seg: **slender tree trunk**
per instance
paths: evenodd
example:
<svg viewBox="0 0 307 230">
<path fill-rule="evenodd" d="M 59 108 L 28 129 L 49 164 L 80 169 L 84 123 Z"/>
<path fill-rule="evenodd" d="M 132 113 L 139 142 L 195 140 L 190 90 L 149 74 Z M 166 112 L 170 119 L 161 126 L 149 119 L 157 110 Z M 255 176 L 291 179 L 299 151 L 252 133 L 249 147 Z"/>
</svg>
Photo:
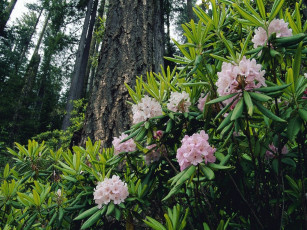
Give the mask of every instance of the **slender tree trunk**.
<svg viewBox="0 0 307 230">
<path fill-rule="evenodd" d="M 9 4 L 5 10 L 5 16 L 3 21 L 0 21 L 0 36 L 3 36 L 4 34 L 4 30 L 7 23 L 14 8 L 17 1 L 18 0 L 11 0 Z"/>
<path fill-rule="evenodd" d="M 83 98 L 86 97 L 88 91 L 90 87 L 89 83 L 92 81 L 90 77 L 91 72 L 92 73 L 95 74 L 95 69 L 97 69 L 93 67 L 91 62 L 90 59 L 87 63 L 86 71 L 84 81 L 84 85 L 83 92 L 81 97 Z M 100 6 L 98 10 L 98 16 L 97 16 L 95 21 L 94 32 L 98 30 L 99 23 L 101 17 L 102 19 L 104 14 L 105 0 L 102 0 Z M 94 56 L 97 52 L 96 46 L 99 46 L 99 44 L 97 44 L 97 38 L 95 34 L 96 33 L 93 33 L 89 53 L 89 58 Z"/>
<path fill-rule="evenodd" d="M 25 44 L 22 49 L 22 51 L 19 57 L 17 64 L 15 68 L 16 73 L 18 73 L 18 71 L 23 60 L 24 60 L 26 52 L 28 51 L 29 45 L 32 38 L 36 30 L 36 28 L 37 26 L 43 11 L 43 8 L 41 9 L 34 26 L 32 31 Z M 41 41 L 40 42 L 41 44 Z"/>
<path fill-rule="evenodd" d="M 139 1 L 129 0 L 113 0 L 110 3 L 106 24 L 105 34 L 103 40 L 101 52 L 101 61 L 98 67 L 97 75 L 95 79 L 92 93 L 87 110 L 81 143 L 84 143 L 89 136 L 92 140 L 102 140 L 103 146 L 110 146 L 112 141 L 113 136 L 117 136 L 129 126 L 131 120 L 130 107 L 126 102 L 129 98 L 127 89 L 124 84 L 125 83 L 133 87 L 135 84 L 136 76 L 144 75 L 148 71 L 152 71 L 153 61 L 153 28 L 154 0 Z"/>
<path fill-rule="evenodd" d="M 162 11 L 163 5 L 163 0 L 155 0 L 154 3 L 154 8 L 155 10 L 153 19 L 153 23 L 154 27 L 153 26 L 154 42 L 154 49 L 155 47 L 154 54 L 154 71 L 157 73 L 161 71 L 160 64 L 163 68 L 164 66 L 164 61 L 163 61 L 165 42 L 164 29 L 163 10 Z"/>
<path fill-rule="evenodd" d="M 192 5 L 193 7 L 192 0 L 187 0 L 187 14 L 188 20 L 189 22 L 192 18 L 193 20 L 193 12 Z"/>
<path fill-rule="evenodd" d="M 17 137 L 19 133 L 18 122 L 19 120 L 23 120 L 24 118 L 22 115 L 22 110 L 27 108 L 29 104 L 29 95 L 33 87 L 33 84 L 35 80 L 40 62 L 41 58 L 38 52 L 40 46 L 47 27 L 50 16 L 50 12 L 45 20 L 43 28 L 41 32 L 34 51 L 30 61 L 27 67 L 24 77 L 24 85 L 21 91 L 21 92 L 13 117 L 13 127 L 12 127 L 10 135 L 13 140 Z"/>
<path fill-rule="evenodd" d="M 66 130 L 70 124 L 71 112 L 73 108 L 73 100 L 80 99 L 82 95 L 83 89 L 85 87 L 84 80 L 89 54 L 90 45 L 95 21 L 96 14 L 97 10 L 98 0 L 90 0 L 88 3 L 87 10 L 82 33 L 77 54 L 77 57 L 69 93 L 68 100 L 66 107 L 66 114 L 63 121 L 62 128 L 64 130 Z"/>
<path fill-rule="evenodd" d="M 34 51 L 30 61 L 27 67 L 24 77 L 24 85 L 21 91 L 20 97 L 17 104 L 15 112 L 13 118 L 15 124 L 17 120 L 19 120 L 20 116 L 19 112 L 22 108 L 27 106 L 27 100 L 28 96 L 32 89 L 38 69 L 40 61 L 40 56 L 38 53 L 39 48 L 41 44 L 43 36 L 44 36 L 48 23 L 50 17 L 50 13 L 49 13 L 45 20 L 44 25 L 41 32 Z"/>
</svg>

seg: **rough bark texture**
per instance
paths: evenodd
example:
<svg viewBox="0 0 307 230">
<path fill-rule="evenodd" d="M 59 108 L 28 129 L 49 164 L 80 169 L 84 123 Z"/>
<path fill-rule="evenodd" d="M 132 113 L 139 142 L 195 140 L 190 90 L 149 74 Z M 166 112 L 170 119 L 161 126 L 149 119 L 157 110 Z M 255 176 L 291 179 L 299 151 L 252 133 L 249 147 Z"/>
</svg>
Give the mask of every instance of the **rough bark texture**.
<svg viewBox="0 0 307 230">
<path fill-rule="evenodd" d="M 134 87 L 136 76 L 145 75 L 147 71 L 151 71 L 153 64 L 153 26 L 154 0 L 112 0 L 110 3 L 106 24 L 106 28 L 100 56 L 100 61 L 96 77 L 94 81 L 93 91 L 88 106 L 81 143 L 85 143 L 87 136 L 94 140 L 101 140 L 104 146 L 111 146 L 113 136 L 119 136 L 119 134 L 128 128 L 131 120 L 130 106 L 126 102 L 129 97 L 127 89 L 125 87 L 124 83 Z"/>
<path fill-rule="evenodd" d="M 73 100 L 80 99 L 84 90 L 83 90 L 86 85 L 84 85 L 84 78 L 86 73 L 86 69 L 89 55 L 90 44 L 91 42 L 94 24 L 97 10 L 98 0 L 90 0 L 87 6 L 87 11 L 84 23 L 80 41 L 77 53 L 77 57 L 72 78 L 72 80 L 69 93 L 68 100 L 66 107 L 66 114 L 63 121 L 62 128 L 64 130 L 66 130 L 70 124 L 71 111 L 73 110 Z"/>
</svg>

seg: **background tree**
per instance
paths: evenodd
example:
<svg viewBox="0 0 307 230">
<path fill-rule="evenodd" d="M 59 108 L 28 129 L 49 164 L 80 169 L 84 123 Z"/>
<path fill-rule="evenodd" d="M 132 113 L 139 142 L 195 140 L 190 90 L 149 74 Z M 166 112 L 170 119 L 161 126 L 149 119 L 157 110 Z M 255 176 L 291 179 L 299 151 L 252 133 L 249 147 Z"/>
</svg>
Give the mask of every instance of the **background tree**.
<svg viewBox="0 0 307 230">
<path fill-rule="evenodd" d="M 14 8 L 17 1 L 18 0 L 11 0 L 8 5 L 1 13 L 0 20 L 0 36 L 3 36 L 4 34 L 4 30 L 7 23 Z M 8 1 L 4 1 L 0 6 L 3 7 L 6 5 L 4 4 Z"/>
<path fill-rule="evenodd" d="M 67 102 L 66 110 L 66 114 L 63 121 L 62 128 L 65 131 L 70 124 L 71 112 L 73 108 L 73 100 L 79 99 L 83 96 L 84 88 L 86 88 L 87 82 L 85 83 L 84 81 L 86 73 L 87 65 L 89 58 L 90 46 L 92 39 L 93 30 L 96 16 L 97 8 L 98 4 L 98 0 L 89 0 L 87 5 L 87 9 L 86 16 L 84 22 L 83 29 L 77 53 L 77 58 L 75 63 L 74 72 L 72 78 L 68 97 Z"/>
</svg>

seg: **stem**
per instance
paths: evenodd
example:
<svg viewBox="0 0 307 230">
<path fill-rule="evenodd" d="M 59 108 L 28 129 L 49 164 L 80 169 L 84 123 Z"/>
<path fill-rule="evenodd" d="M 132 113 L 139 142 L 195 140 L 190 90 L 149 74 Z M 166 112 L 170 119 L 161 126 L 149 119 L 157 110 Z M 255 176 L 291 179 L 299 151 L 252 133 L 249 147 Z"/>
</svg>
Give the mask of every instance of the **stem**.
<svg viewBox="0 0 307 230">
<path fill-rule="evenodd" d="M 250 210 L 252 215 L 253 215 L 256 221 L 257 222 L 261 229 L 265 229 L 264 228 L 261 222 L 257 216 L 255 212 L 248 201 L 245 199 L 243 195 L 240 191 L 235 181 L 231 175 L 230 174 L 229 172 L 228 174 L 230 177 L 235 187 L 241 198 Z"/>
<path fill-rule="evenodd" d="M 180 173 L 179 172 L 172 163 L 164 152 L 162 150 L 162 153 L 165 158 L 176 173 Z M 166 150 L 167 151 L 168 151 L 166 147 L 165 146 Z"/>
</svg>

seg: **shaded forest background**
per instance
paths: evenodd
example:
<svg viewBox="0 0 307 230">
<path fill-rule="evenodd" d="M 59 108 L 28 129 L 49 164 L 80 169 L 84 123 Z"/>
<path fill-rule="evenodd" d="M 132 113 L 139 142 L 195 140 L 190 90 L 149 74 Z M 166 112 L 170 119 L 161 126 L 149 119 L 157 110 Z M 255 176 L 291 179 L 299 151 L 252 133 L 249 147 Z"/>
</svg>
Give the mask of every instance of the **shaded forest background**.
<svg viewBox="0 0 307 230">
<path fill-rule="evenodd" d="M 17 1 L 0 0 L 0 7 L 0 145 L 3 157 L 6 146 L 12 146 L 15 141 L 24 144 L 31 138 L 41 141 L 46 141 L 49 146 L 56 148 L 62 146 L 66 147 L 80 141 L 86 109 L 91 93 L 98 94 L 92 90 L 95 80 L 104 74 L 101 65 L 108 57 L 108 43 L 103 41 L 107 29 L 111 31 L 114 25 L 106 26 L 107 17 L 115 17 L 108 13 L 111 6 L 108 0 L 68 0 L 64 1 L 52 0 L 39 0 L 34 4 L 27 4 L 28 11 L 9 25 L 8 21 Z M 139 36 L 145 36 L 151 41 L 152 51 L 147 58 L 154 60 L 144 64 L 142 60 L 139 66 L 146 66 L 135 73 L 139 75 L 145 75 L 147 71 L 159 71 L 160 65 L 173 65 L 164 60 L 162 56 L 171 56 L 177 52 L 171 38 L 171 27 L 179 38 L 182 33 L 180 24 L 193 19 L 192 7 L 196 4 L 196 0 L 161 0 L 159 1 L 149 1 L 144 24 L 148 24 L 148 33 Z M 105 134 L 109 136 L 108 144 L 113 136 L 119 130 L 114 130 Z M 112 12 L 120 7 L 114 2 Z M 130 66 L 137 65 L 138 60 L 133 61 L 137 63 L 129 62 Z M 109 22 L 118 23 L 114 18 Z M 127 128 L 128 121 L 122 129 Z M 145 50 L 144 46 L 138 50 Z M 136 79 L 131 79 L 132 84 Z M 143 12 L 146 9 L 138 9 Z"/>
</svg>

